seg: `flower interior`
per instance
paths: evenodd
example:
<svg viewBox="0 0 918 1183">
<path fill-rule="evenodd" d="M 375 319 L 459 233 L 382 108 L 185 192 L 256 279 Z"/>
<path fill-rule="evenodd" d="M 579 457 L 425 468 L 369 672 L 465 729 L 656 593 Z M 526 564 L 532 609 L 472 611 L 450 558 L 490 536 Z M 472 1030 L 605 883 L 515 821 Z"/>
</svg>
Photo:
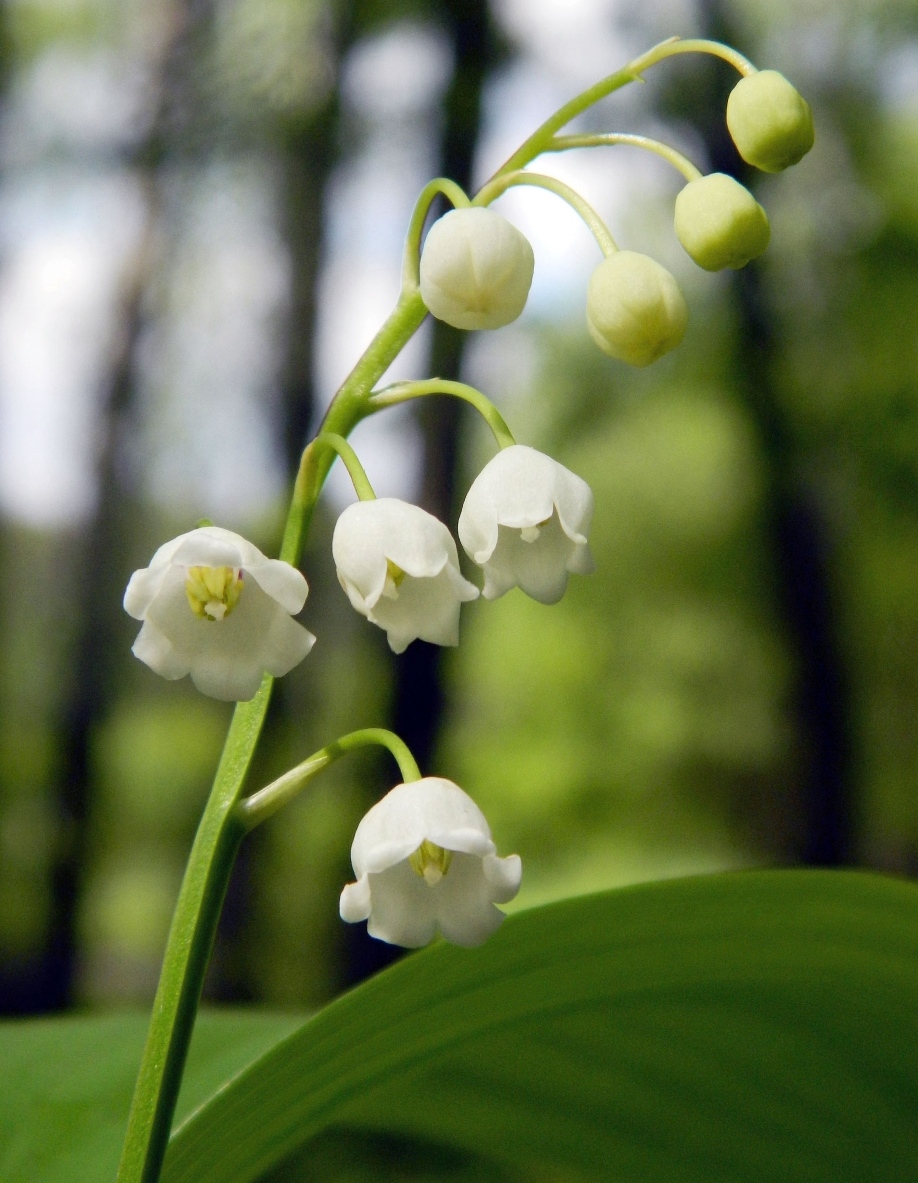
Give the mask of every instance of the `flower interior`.
<svg viewBox="0 0 918 1183">
<path fill-rule="evenodd" d="M 385 563 L 387 568 L 385 583 L 383 588 L 382 595 L 390 599 L 397 599 L 398 595 L 398 589 L 405 577 L 406 572 L 388 558 Z"/>
<path fill-rule="evenodd" d="M 232 612 L 238 602 L 242 590 L 243 580 L 241 569 L 224 566 L 219 567 L 195 566 L 188 569 L 185 587 L 189 604 L 193 612 L 202 619 L 213 621 L 221 621 Z"/>
<path fill-rule="evenodd" d="M 409 857 L 409 863 L 418 876 L 423 878 L 428 885 L 434 886 L 447 874 L 452 858 L 453 852 L 443 848 L 425 839 L 417 849 Z"/>
<path fill-rule="evenodd" d="M 539 537 L 541 529 L 549 525 L 551 519 L 550 517 L 534 526 L 522 528 L 520 532 L 522 540 L 528 543 L 535 542 Z"/>
</svg>

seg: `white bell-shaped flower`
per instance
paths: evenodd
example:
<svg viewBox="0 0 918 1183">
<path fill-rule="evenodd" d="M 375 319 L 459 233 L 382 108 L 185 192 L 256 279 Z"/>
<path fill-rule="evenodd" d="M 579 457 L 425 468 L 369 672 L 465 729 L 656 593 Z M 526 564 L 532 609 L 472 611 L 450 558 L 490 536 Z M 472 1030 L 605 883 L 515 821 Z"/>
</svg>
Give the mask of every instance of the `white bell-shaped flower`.
<svg viewBox="0 0 918 1183">
<path fill-rule="evenodd" d="M 429 943 L 438 930 L 453 944 L 472 946 L 482 943 L 500 924 L 504 915 L 493 905 L 510 901 L 517 894 L 521 879 L 521 859 L 516 855 L 498 858 L 486 819 L 470 797 L 451 781 L 433 777 L 397 786 L 368 811 L 359 824 L 352 844 L 351 857 L 357 881 L 344 887 L 340 900 L 340 915 L 347 923 L 368 920 L 368 934 L 390 943 L 413 948 Z"/>
<path fill-rule="evenodd" d="M 587 538 L 593 507 L 593 494 L 586 482 L 550 457 L 524 445 L 514 445 L 501 450 L 484 468 L 470 487 L 458 523 L 459 537 L 466 552 L 485 572 L 484 598 L 494 600 L 516 585 L 533 598 L 545 604 L 557 603 L 565 591 L 570 571 L 586 575 L 595 569 Z"/>
<path fill-rule="evenodd" d="M 421 257 L 419 274 L 421 295 L 430 312 L 440 320 L 463 330 L 497 329 L 514 321 L 524 309 L 533 277 L 534 259 L 532 248 L 525 236 L 497 212 L 486 208 L 475 207 L 451 210 L 432 225 L 426 239 Z"/>
<path fill-rule="evenodd" d="M 480 592 L 460 574 L 456 544 L 446 525 L 419 507 L 390 497 L 352 503 L 339 517 L 334 531 L 332 548 L 339 580 L 355 609 L 387 632 L 389 644 L 394 653 L 402 653 L 413 640 L 420 639 L 441 645 L 458 645 L 460 603 L 475 599 Z"/>
<path fill-rule="evenodd" d="M 159 547 L 148 567 L 134 572 L 125 591 L 124 606 L 129 615 L 144 622 L 131 651 L 158 674 L 172 681 L 189 674 L 197 689 L 212 697 L 229 701 L 248 700 L 255 695 L 265 672 L 281 677 L 306 657 L 316 638 L 291 617 L 303 607 L 309 588 L 302 574 L 286 562 L 269 558 L 235 532 L 209 525 L 182 535 Z"/>
</svg>

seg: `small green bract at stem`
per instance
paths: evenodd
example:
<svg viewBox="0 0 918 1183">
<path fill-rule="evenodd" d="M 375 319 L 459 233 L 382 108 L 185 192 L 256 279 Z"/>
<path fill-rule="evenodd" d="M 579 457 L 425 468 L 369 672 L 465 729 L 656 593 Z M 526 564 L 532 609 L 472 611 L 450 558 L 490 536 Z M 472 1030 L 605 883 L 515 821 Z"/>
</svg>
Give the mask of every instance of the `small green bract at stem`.
<svg viewBox="0 0 918 1183">
<path fill-rule="evenodd" d="M 770 227 L 765 211 L 748 190 L 734 179 L 722 173 L 714 173 L 687 184 L 678 194 L 675 205 L 674 223 L 677 236 L 685 250 L 700 267 L 710 271 L 740 268 L 766 250 L 770 237 Z"/>
<path fill-rule="evenodd" d="M 814 145 L 814 128 L 810 106 L 783 75 L 773 70 L 762 70 L 739 80 L 728 98 L 726 113 L 727 126 L 739 153 L 748 163 L 766 172 L 779 172 L 797 163 Z"/>
</svg>

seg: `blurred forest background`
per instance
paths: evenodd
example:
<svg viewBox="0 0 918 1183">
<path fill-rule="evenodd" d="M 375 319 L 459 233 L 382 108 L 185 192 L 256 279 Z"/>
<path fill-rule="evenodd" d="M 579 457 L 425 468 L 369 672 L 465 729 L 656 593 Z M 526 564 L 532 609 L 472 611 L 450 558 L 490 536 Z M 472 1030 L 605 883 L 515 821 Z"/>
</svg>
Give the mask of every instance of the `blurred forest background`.
<svg viewBox="0 0 918 1183">
<path fill-rule="evenodd" d="M 0 11 L 0 1010 L 12 1015 L 150 1001 L 183 863 L 221 746 L 231 708 L 156 677 L 129 654 L 137 626 L 120 609 L 124 583 L 161 542 L 208 517 L 276 551 L 290 474 L 311 427 L 396 297 L 402 239 L 417 191 L 437 172 L 477 184 L 559 103 L 666 35 L 715 35 L 790 78 L 815 107 L 817 145 L 788 175 L 750 177 L 726 137 L 722 111 L 735 74 L 712 58 L 675 58 L 586 117 L 581 127 L 651 133 L 753 186 L 772 218 L 773 244 L 761 263 L 733 276 L 701 273 L 680 250 L 671 226 L 678 178 L 663 161 L 623 147 L 545 158 L 538 167 L 571 182 L 602 211 L 620 245 L 653 254 L 679 277 L 692 311 L 685 345 L 647 371 L 631 371 L 594 350 L 582 314 L 596 244 L 568 208 L 544 192 L 512 190 L 498 205 L 532 240 L 538 262 L 530 306 L 516 325 L 471 337 L 428 324 L 392 377 L 462 376 L 495 398 L 519 440 L 551 452 L 594 486 L 596 572 L 550 609 L 513 594 L 464 608 L 460 648 L 445 653 L 419 642 L 394 659 L 382 633 L 351 611 L 330 564 L 333 517 L 353 494 L 335 472 L 303 566 L 312 589 L 302 620 L 319 638 L 311 657 L 277 686 L 253 789 L 348 729 L 390 724 L 414 746 L 423 768 L 458 780 L 488 813 L 501 852 L 523 854 L 525 881 L 517 906 L 657 877 L 760 865 L 858 865 L 911 876 L 918 868 L 918 11 L 910 0 L 365 0 L 5 0 Z M 209 998 L 313 1008 L 394 955 L 336 916 L 355 822 L 396 775 L 383 758 L 351 757 L 247 842 L 234 878 L 208 986 Z M 414 498 L 454 524 L 464 490 L 493 447 L 467 408 L 429 399 L 362 425 L 353 438 L 379 493 Z"/>
</svg>

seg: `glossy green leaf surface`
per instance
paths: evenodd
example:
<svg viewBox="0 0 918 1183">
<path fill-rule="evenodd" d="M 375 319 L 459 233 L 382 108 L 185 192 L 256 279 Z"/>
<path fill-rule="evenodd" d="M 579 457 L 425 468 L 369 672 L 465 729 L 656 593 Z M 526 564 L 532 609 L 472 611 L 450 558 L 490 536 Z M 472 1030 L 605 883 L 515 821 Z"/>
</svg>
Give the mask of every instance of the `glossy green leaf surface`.
<svg viewBox="0 0 918 1183">
<path fill-rule="evenodd" d="M 334 1125 L 408 1135 L 475 1151 L 518 1166 L 559 1164 L 591 1177 L 631 1183 L 829 1183 L 918 1179 L 918 886 L 872 876 L 844 873 L 766 872 L 666 882 L 568 901 L 514 916 L 478 951 L 438 945 L 406 959 L 331 1005 L 304 1025 L 269 1016 L 204 1016 L 197 1035 L 163 1183 L 246 1183 L 302 1149 L 316 1132 Z M 139 1018 L 11 1024 L 0 1029 L 0 1180 L 6 1183 L 89 1183 L 111 1179 L 145 1023 Z"/>
<path fill-rule="evenodd" d="M 333 1004 L 261 1059 L 175 1132 L 165 1170 L 166 1183 L 247 1183 L 330 1123 L 421 1135 L 512 1161 L 564 1164 L 596 1177 L 632 1183 L 850 1182 L 918 1178 L 918 887 L 877 877 L 847 873 L 766 872 L 666 882 L 561 903 L 515 916 L 481 949 L 468 951 L 441 944 L 404 961 Z"/>
</svg>

